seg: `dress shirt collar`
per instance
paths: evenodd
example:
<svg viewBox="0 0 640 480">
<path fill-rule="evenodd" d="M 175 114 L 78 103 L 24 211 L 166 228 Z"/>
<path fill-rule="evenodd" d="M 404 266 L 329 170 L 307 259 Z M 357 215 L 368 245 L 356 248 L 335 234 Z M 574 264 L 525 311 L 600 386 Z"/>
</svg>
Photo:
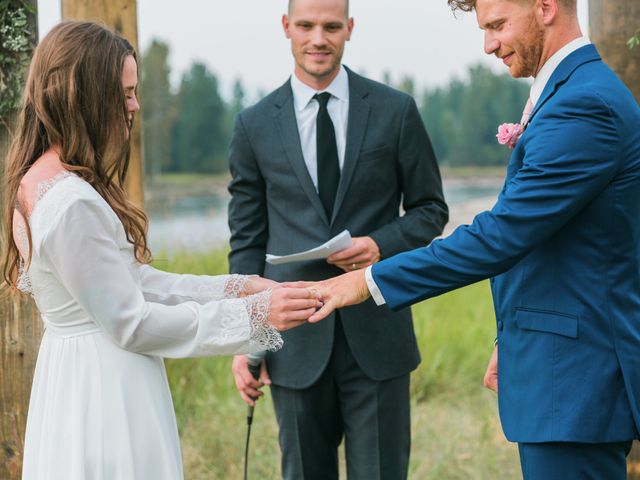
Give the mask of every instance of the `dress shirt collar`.
<svg viewBox="0 0 640 480">
<path fill-rule="evenodd" d="M 588 37 L 584 36 L 581 36 L 568 43 L 549 58 L 540 70 L 538 74 L 535 78 L 530 91 L 530 98 L 534 106 L 536 105 L 542 94 L 545 87 L 555 70 L 566 57 L 578 49 L 591 43 Z"/>
<path fill-rule="evenodd" d="M 293 93 L 296 111 L 302 111 L 309 103 L 315 94 L 324 92 L 328 92 L 333 96 L 342 101 L 348 101 L 349 95 L 349 82 L 348 75 L 345 68 L 341 65 L 338 74 L 326 89 L 318 91 L 301 82 L 294 73 L 291 77 L 291 86 Z"/>
</svg>

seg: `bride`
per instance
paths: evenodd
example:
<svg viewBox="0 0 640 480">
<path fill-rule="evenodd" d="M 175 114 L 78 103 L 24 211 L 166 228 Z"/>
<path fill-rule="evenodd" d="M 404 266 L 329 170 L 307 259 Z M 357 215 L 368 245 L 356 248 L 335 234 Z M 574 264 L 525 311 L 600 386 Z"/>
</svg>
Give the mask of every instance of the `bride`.
<svg viewBox="0 0 640 480">
<path fill-rule="evenodd" d="M 146 240 L 147 221 L 144 213 L 126 199 L 123 186 L 128 164 L 129 136 L 133 115 L 138 110 L 136 54 L 127 41 L 93 22 L 67 22 L 57 25 L 37 46 L 29 73 L 18 129 L 6 162 L 2 267 L 5 282 L 33 295 L 45 325 L 32 387 L 25 441 L 23 479 L 155 479 L 179 479 L 183 477 L 176 423 L 162 357 L 174 358 L 245 353 L 282 347 L 279 331 L 301 325 L 319 304 L 312 290 L 280 288 L 278 284 L 262 278 L 231 275 L 212 277 L 163 273 L 149 266 L 150 254 Z"/>
</svg>

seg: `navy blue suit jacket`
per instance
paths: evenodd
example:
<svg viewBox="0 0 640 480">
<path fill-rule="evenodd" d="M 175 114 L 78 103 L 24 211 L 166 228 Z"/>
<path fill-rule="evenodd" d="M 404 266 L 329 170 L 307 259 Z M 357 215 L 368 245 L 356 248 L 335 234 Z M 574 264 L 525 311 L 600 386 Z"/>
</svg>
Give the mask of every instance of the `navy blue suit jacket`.
<svg viewBox="0 0 640 480">
<path fill-rule="evenodd" d="M 508 440 L 523 442 L 569 441 L 584 442 L 611 442 L 638 438 L 640 419 L 640 108 L 630 92 L 600 58 L 593 44 L 571 53 L 554 72 L 532 114 L 529 125 L 515 147 L 507 171 L 505 185 L 493 209 L 478 215 L 471 225 L 459 227 L 449 238 L 433 242 L 429 247 L 398 255 L 373 266 L 372 274 L 389 306 L 397 309 L 492 276 L 491 283 L 497 321 L 499 349 L 499 399 L 501 419 Z"/>
</svg>

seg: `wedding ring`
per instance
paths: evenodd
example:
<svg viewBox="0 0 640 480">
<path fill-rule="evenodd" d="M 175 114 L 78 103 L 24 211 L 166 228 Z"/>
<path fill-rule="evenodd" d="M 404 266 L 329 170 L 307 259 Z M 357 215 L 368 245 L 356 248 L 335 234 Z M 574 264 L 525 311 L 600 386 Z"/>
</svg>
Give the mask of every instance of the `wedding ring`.
<svg viewBox="0 0 640 480">
<path fill-rule="evenodd" d="M 356 270 L 357 268 L 357 264 L 355 263 L 353 263 L 351 267 L 352 267 L 352 270 Z"/>
</svg>

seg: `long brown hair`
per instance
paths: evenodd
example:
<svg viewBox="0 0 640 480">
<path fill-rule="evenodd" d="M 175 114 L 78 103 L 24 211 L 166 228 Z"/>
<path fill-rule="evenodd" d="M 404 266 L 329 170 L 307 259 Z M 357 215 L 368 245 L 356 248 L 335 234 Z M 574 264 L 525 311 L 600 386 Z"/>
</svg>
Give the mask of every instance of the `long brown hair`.
<svg viewBox="0 0 640 480">
<path fill-rule="evenodd" d="M 56 25 L 42 40 L 35 50 L 26 84 L 22 109 L 19 116 L 17 130 L 5 163 L 2 242 L 3 250 L 1 259 L 3 279 L 10 286 L 16 286 L 20 263 L 20 254 L 12 235 L 12 223 L 17 194 L 21 179 L 37 159 L 51 147 L 56 146 L 64 168 L 75 173 L 88 182 L 107 202 L 122 222 L 128 239 L 134 246 L 135 256 L 138 261 L 145 263 L 151 260 L 146 238 L 147 218 L 143 211 L 128 201 L 123 187 L 129 164 L 130 144 L 122 76 L 124 61 L 130 55 L 136 58 L 135 51 L 127 40 L 93 22 L 68 21 Z"/>
</svg>

